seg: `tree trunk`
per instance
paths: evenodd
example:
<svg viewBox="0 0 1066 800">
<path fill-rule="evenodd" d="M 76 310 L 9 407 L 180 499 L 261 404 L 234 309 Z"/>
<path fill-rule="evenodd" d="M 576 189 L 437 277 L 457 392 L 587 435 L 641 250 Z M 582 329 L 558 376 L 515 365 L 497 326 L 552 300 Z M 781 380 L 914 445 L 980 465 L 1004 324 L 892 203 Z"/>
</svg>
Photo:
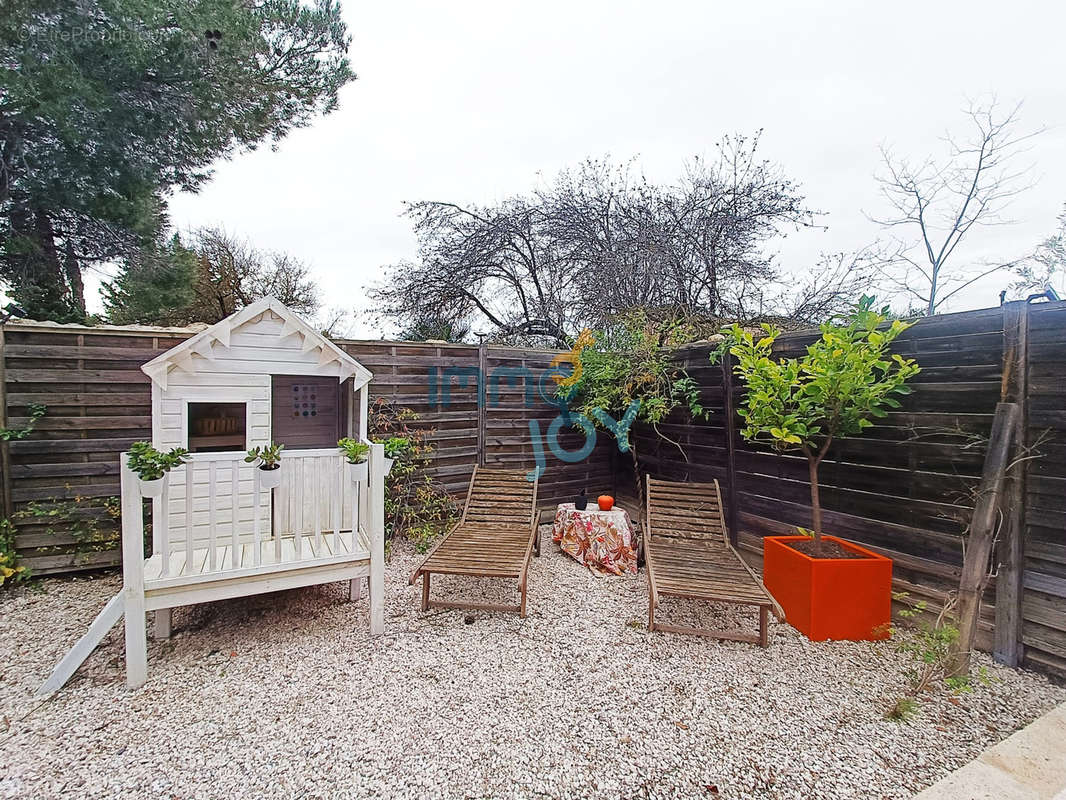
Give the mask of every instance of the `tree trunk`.
<svg viewBox="0 0 1066 800">
<path fill-rule="evenodd" d="M 820 548 L 821 543 L 822 525 L 822 509 L 820 503 L 818 473 L 820 459 L 812 455 L 808 455 L 809 467 L 809 474 L 811 497 L 812 521 L 812 531 L 814 536 L 814 540 Z"/>
<path fill-rule="evenodd" d="M 640 470 L 638 457 L 636 451 L 635 445 L 630 440 L 629 450 L 633 466 L 636 489 L 639 509 L 638 513 L 638 517 L 642 523 L 645 509 L 644 496 L 644 487 Z"/>
<path fill-rule="evenodd" d="M 637 522 L 640 532 L 640 538 L 637 543 L 637 554 L 638 566 L 642 566 L 645 562 L 644 543 L 644 538 L 647 534 L 647 527 L 644 486 L 635 445 L 630 438 L 629 451 L 634 471 L 634 479 L 638 502 Z"/>
<path fill-rule="evenodd" d="M 3 266 L 3 276 L 9 288 L 8 292 L 12 299 L 25 310 L 28 318 L 63 322 L 71 321 L 71 311 L 68 299 L 69 295 L 56 248 L 52 223 L 46 209 L 13 205 L 9 211 L 10 229 Z"/>
<path fill-rule="evenodd" d="M 67 241 L 64 268 L 69 289 L 73 308 L 80 314 L 83 320 L 86 316 L 86 307 L 83 281 L 80 264 L 74 251 L 73 242 Z"/>
</svg>

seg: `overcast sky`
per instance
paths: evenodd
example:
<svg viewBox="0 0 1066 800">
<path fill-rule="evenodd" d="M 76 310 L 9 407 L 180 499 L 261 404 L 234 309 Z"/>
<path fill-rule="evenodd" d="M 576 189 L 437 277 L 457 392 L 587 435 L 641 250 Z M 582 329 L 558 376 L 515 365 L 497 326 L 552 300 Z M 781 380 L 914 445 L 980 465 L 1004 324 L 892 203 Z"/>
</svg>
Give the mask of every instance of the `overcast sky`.
<svg viewBox="0 0 1066 800">
<path fill-rule="evenodd" d="M 710 155 L 722 134 L 764 129 L 763 152 L 803 186 L 811 206 L 827 212 L 828 231 L 795 233 L 779 245 L 783 267 L 803 271 L 821 251 L 847 250 L 870 242 L 879 233 L 863 214 L 879 210 L 875 173 L 880 142 L 911 155 L 941 154 L 944 130 L 964 131 L 966 98 L 994 92 L 1006 106 L 1023 100 L 1022 126 L 1047 128 L 1028 152 L 1038 183 L 1011 208 L 1018 225 L 977 231 L 963 258 L 1016 256 L 1050 234 L 1066 199 L 1066 109 L 1064 41 L 1066 14 L 1061 3 L 876 3 L 861 11 L 857 3 L 597 3 L 581 1 L 516 3 L 364 2 L 341 0 L 353 40 L 350 55 L 359 79 L 343 91 L 339 111 L 288 137 L 277 149 L 240 154 L 219 166 L 201 193 L 172 198 L 172 222 L 179 228 L 219 224 L 265 248 L 288 251 L 310 264 L 329 305 L 361 306 L 364 285 L 381 277 L 383 265 L 414 255 L 414 240 L 401 203 L 427 198 L 481 204 L 521 191 L 588 156 L 636 157 L 652 180 L 671 181 L 693 154 Z M 965 294 L 950 310 L 994 305 L 1005 279 L 994 279 Z M 364 324 L 354 333 L 376 333 Z"/>
</svg>

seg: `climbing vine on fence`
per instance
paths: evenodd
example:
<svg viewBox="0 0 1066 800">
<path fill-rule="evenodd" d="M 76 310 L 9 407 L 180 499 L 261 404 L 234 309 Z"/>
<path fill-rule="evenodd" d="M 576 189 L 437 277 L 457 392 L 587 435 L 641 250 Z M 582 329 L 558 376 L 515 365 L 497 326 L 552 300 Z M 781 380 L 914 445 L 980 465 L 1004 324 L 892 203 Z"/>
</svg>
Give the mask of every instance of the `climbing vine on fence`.
<svg viewBox="0 0 1066 800">
<path fill-rule="evenodd" d="M 112 551 L 119 547 L 120 539 L 118 522 L 120 518 L 120 501 L 117 496 L 99 497 L 85 497 L 77 496 L 69 500 L 55 499 L 32 501 L 6 519 L 0 521 L 0 584 L 24 580 L 30 572 L 17 564 L 16 537 L 19 528 L 24 525 L 44 525 L 43 533 L 49 537 L 68 536 L 74 539 L 75 565 L 91 553 Z M 55 545 L 36 548 L 36 555 L 69 552 L 69 545 Z"/>
<path fill-rule="evenodd" d="M 651 319 L 643 310 L 619 316 L 603 330 L 597 331 L 580 351 L 580 375 L 575 379 L 560 382 L 558 393 L 572 411 L 580 413 L 598 428 L 609 431 L 616 440 L 620 451 L 629 453 L 634 467 L 639 505 L 643 507 L 643 492 L 636 446 L 629 435 L 631 424 L 636 421 L 648 423 L 657 435 L 677 448 L 679 457 L 687 461 L 688 457 L 681 444 L 663 433 L 658 426 L 677 410 L 686 410 L 692 419 L 706 418 L 707 413 L 701 403 L 698 384 L 674 358 L 673 350 L 697 337 L 697 327 L 685 321 L 673 319 L 661 320 Z"/>
<path fill-rule="evenodd" d="M 432 544 L 458 518 L 456 502 L 426 471 L 435 448 L 429 438 L 433 430 L 412 425 L 420 416 L 410 409 L 397 407 L 384 398 L 379 398 L 371 405 L 368 423 L 369 434 L 377 440 L 397 437 L 406 438 L 411 446 L 399 455 L 386 481 L 385 502 L 385 531 L 387 540 L 401 534 L 414 543 L 419 552 L 425 552 Z"/>
<path fill-rule="evenodd" d="M 47 406 L 40 404 L 29 404 L 28 409 L 29 419 L 27 425 L 22 428 L 0 428 L 0 441 L 6 442 L 25 439 L 34 430 L 36 423 L 47 413 Z"/>
</svg>

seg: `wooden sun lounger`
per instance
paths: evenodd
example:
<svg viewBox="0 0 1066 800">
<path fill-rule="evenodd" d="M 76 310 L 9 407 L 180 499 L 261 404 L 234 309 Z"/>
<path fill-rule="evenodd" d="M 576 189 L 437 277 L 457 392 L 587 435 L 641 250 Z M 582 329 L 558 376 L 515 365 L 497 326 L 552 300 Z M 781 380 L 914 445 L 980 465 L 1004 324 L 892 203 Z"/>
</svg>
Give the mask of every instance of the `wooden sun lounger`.
<svg viewBox="0 0 1066 800">
<path fill-rule="evenodd" d="M 475 467 L 461 519 L 431 551 L 409 579 L 412 586 L 421 575 L 423 582 L 421 607 L 423 611 L 431 607 L 482 610 L 518 611 L 522 617 L 526 617 L 527 575 L 531 552 L 540 553 L 537 519 L 537 481 L 527 481 L 525 470 L 500 470 Z M 434 600 L 429 599 L 430 583 L 432 574 L 444 574 L 517 579 L 521 600 L 518 606 Z"/>
<path fill-rule="evenodd" d="M 646 483 L 646 532 L 644 543 L 649 584 L 649 609 L 648 630 L 700 635 L 716 638 L 756 643 L 766 648 L 768 640 L 768 613 L 771 609 L 781 618 L 781 610 L 755 573 L 743 560 L 730 543 L 722 514 L 721 496 L 717 480 L 711 483 L 673 482 L 654 479 L 649 476 Z M 669 596 L 759 607 L 759 632 L 723 631 L 665 625 L 655 622 L 655 611 L 661 596 Z"/>
</svg>

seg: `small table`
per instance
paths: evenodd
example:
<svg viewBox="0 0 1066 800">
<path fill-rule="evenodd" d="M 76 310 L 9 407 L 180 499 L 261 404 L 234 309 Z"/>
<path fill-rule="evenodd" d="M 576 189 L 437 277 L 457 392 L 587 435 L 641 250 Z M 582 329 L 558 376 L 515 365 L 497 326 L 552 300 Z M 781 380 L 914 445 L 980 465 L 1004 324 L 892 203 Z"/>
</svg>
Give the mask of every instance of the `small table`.
<svg viewBox="0 0 1066 800">
<path fill-rule="evenodd" d="M 628 514 L 624 509 L 616 506 L 609 511 L 602 511 L 594 504 L 582 511 L 575 510 L 574 503 L 565 503 L 558 506 L 554 521 L 552 535 L 553 541 L 560 544 L 561 549 L 589 568 L 592 573 L 599 576 L 637 574 L 637 556 L 635 546 L 635 533 Z"/>
</svg>

